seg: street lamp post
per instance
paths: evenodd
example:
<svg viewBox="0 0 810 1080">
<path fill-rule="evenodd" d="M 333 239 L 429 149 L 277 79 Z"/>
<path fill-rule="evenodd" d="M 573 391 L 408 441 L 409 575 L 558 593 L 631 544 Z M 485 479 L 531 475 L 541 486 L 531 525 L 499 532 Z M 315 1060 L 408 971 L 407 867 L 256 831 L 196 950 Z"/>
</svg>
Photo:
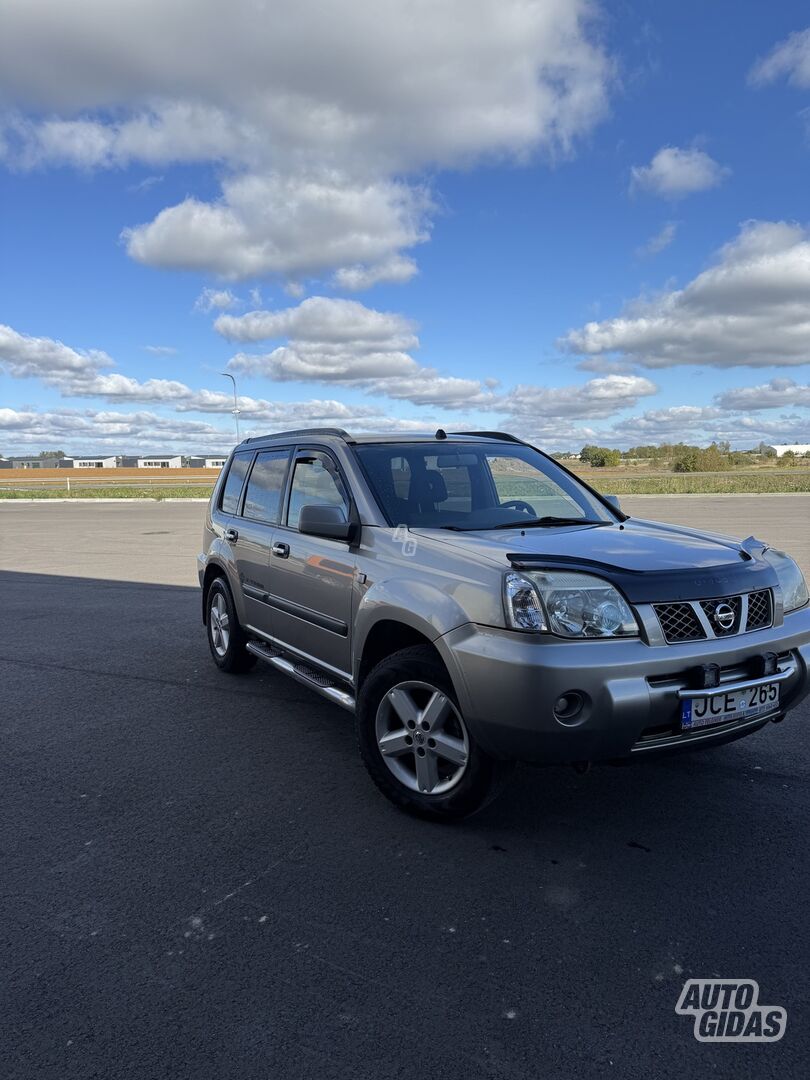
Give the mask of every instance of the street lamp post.
<svg viewBox="0 0 810 1080">
<path fill-rule="evenodd" d="M 232 380 L 233 386 L 234 407 L 233 412 L 236 428 L 236 434 L 237 444 L 241 441 L 240 436 L 239 417 L 239 413 L 236 378 L 232 374 L 225 372 L 219 374 Z"/>
</svg>

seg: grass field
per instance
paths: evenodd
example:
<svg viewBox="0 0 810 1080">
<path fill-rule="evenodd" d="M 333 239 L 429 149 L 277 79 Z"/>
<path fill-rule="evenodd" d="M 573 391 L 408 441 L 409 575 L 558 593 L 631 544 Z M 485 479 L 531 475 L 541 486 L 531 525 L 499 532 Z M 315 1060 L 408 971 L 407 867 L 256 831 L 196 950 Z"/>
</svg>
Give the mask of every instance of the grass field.
<svg viewBox="0 0 810 1080">
<path fill-rule="evenodd" d="M 620 495 L 648 494 L 652 495 L 732 493 L 745 494 L 772 493 L 810 493 L 810 469 L 793 468 L 789 470 L 734 470 L 712 473 L 631 472 L 625 469 L 606 469 L 578 470 L 578 475 L 598 490 L 606 493 Z M 140 485 L 136 483 L 101 485 L 72 486 L 70 490 L 61 486 L 48 486 L 33 482 L 26 485 L 0 486 L 0 500 L 25 499 L 127 499 L 208 498 L 213 486 L 203 483 Z M 508 497 L 521 497 L 521 481 L 516 478 L 511 480 Z"/>
<path fill-rule="evenodd" d="M 795 469 L 779 473 L 764 471 L 732 471 L 717 473 L 665 473 L 642 475 L 622 475 L 602 476 L 591 474 L 581 476 L 585 481 L 604 493 L 620 495 L 641 494 L 661 495 L 666 494 L 761 493 L 810 493 L 810 470 Z"/>
</svg>

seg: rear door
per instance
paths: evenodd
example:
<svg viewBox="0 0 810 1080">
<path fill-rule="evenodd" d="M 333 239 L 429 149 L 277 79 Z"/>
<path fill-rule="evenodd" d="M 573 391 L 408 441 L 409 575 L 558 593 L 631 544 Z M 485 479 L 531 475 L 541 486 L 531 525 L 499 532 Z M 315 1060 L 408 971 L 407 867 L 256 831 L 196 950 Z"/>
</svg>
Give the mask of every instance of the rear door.
<svg viewBox="0 0 810 1080">
<path fill-rule="evenodd" d="M 273 595 L 275 636 L 283 643 L 344 674 L 351 673 L 350 630 L 355 558 L 349 543 L 299 534 L 298 520 L 302 506 L 313 504 L 338 506 L 349 521 L 351 503 L 348 487 L 336 461 L 326 450 L 298 449 L 293 460 L 286 506 L 281 523 L 274 533 L 271 560 L 271 584 Z"/>
<path fill-rule="evenodd" d="M 274 610 L 269 601 L 271 569 L 270 554 L 275 528 L 278 522 L 286 478 L 291 456 L 291 447 L 275 448 L 258 452 L 248 475 L 238 519 L 234 522 L 238 535 L 233 544 L 239 579 L 245 603 L 245 621 L 247 625 L 265 634 L 274 635 Z"/>
</svg>

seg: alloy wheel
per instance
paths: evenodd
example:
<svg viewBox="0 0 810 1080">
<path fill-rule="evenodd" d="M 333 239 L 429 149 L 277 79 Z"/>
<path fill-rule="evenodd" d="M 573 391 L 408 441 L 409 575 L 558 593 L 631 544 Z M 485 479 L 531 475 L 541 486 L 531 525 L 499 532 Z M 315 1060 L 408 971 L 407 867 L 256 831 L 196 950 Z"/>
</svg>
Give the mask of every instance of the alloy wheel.
<svg viewBox="0 0 810 1080">
<path fill-rule="evenodd" d="M 378 707 L 375 726 L 378 748 L 389 771 L 406 787 L 421 794 L 438 795 L 448 792 L 458 784 L 466 771 L 469 759 L 469 740 L 465 725 L 453 702 L 444 692 L 425 682 L 409 681 L 397 684 L 386 693 Z"/>
<path fill-rule="evenodd" d="M 229 616 L 225 599 L 221 592 L 216 592 L 209 608 L 209 625 L 212 644 L 217 656 L 224 657 L 228 651 L 230 636 Z"/>
</svg>

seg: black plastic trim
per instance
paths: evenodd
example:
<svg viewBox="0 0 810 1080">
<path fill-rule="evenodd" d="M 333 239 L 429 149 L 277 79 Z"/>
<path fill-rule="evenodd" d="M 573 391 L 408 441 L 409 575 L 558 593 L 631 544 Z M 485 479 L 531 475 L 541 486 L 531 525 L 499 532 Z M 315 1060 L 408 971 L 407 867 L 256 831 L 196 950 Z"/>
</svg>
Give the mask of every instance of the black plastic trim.
<svg viewBox="0 0 810 1080">
<path fill-rule="evenodd" d="M 768 562 L 756 559 L 726 566 L 649 571 L 621 569 L 606 563 L 569 556 L 520 554 L 507 554 L 507 558 L 515 569 L 535 570 L 548 569 L 579 569 L 586 573 L 596 573 L 618 588 L 631 603 L 662 603 L 720 598 L 779 586 L 776 573 Z"/>
<path fill-rule="evenodd" d="M 344 637 L 348 636 L 348 624 L 341 620 L 336 619 L 314 610 L 249 585 L 243 584 L 242 588 L 244 593 L 257 601 L 326 630 Z"/>
</svg>

